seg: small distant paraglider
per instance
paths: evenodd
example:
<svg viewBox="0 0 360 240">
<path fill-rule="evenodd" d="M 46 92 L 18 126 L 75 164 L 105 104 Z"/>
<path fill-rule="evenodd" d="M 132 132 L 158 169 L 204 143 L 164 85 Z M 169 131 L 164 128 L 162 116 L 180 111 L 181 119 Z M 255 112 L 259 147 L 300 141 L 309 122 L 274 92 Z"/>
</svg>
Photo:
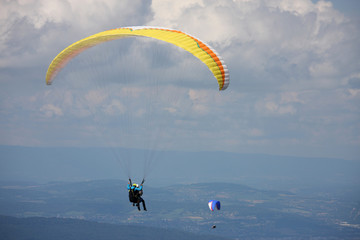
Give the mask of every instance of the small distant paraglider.
<svg viewBox="0 0 360 240">
<path fill-rule="evenodd" d="M 214 209 L 220 210 L 221 207 L 220 202 L 221 201 L 214 200 L 210 200 L 208 203 L 209 209 L 212 211 L 216 210 Z"/>
<path fill-rule="evenodd" d="M 215 210 L 220 210 L 221 206 L 220 201 L 214 200 L 210 200 L 208 203 L 209 209 L 213 212 Z M 210 228 L 215 229 L 216 227 L 216 225 L 212 225 L 212 227 Z"/>
</svg>

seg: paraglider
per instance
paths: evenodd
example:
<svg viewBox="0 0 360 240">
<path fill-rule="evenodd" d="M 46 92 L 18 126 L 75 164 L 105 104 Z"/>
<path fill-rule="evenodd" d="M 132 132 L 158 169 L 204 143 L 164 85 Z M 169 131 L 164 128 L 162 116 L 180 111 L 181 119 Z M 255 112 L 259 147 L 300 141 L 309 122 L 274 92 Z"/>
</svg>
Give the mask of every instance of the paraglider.
<svg viewBox="0 0 360 240">
<path fill-rule="evenodd" d="M 134 204 L 132 205 L 137 207 L 140 212 L 140 203 L 142 203 L 144 211 L 147 211 L 144 199 L 141 197 L 143 193 L 143 184 L 145 180 L 143 178 L 143 180 L 140 185 L 140 187 L 138 184 L 134 183 L 133 185 L 131 179 L 129 179 L 129 184 L 128 182 L 127 188 L 129 192 L 129 201 Z"/>
<path fill-rule="evenodd" d="M 172 29 L 160 27 L 138 26 L 134 26 L 132 27 L 122 27 L 101 32 L 82 39 L 70 45 L 60 52 L 52 61 L 48 68 L 46 75 L 46 84 L 51 85 L 59 72 L 73 59 L 78 55 L 90 48 L 103 43 L 114 40 L 132 37 L 146 37 L 155 39 L 169 43 L 179 47 L 187 51 L 200 60 L 210 70 L 217 81 L 219 91 L 225 90 L 228 87 L 230 79 L 228 70 L 223 60 L 216 51 L 207 44 L 195 37 L 184 32 Z M 145 202 L 142 197 L 143 187 L 143 182 L 139 185 L 131 183 L 131 179 L 130 179 L 127 187 L 129 191 L 129 201 L 140 210 L 140 205 L 142 202 L 145 212 L 146 210 Z M 132 161 L 120 159 L 117 157 L 120 163 L 124 161 L 124 169 L 126 169 L 128 165 L 125 161 Z M 119 125 L 121 129 L 125 129 L 129 126 L 125 125 Z M 215 208 L 220 209 L 220 201 L 217 206 L 215 203 Z M 133 112 L 135 115 L 135 111 L 129 107 L 129 112 Z M 150 105 L 152 110 L 153 106 L 149 103 L 146 105 Z M 150 129 L 154 129 L 149 123 Z M 122 138 L 127 139 L 123 134 Z M 124 117 L 124 119 L 133 119 Z M 130 178 L 130 173 L 128 173 L 128 177 Z M 103 126 L 107 124 L 99 124 Z M 147 168 L 149 164 L 145 164 Z"/>
<path fill-rule="evenodd" d="M 180 31 L 166 28 L 143 26 L 136 26 L 132 27 L 124 27 L 110 30 L 98 33 L 83 39 L 72 44 L 59 53 L 52 61 L 47 71 L 46 78 L 46 84 L 50 85 L 59 71 L 73 58 L 87 49 L 99 44 L 109 41 L 129 37 L 134 37 L 138 36 L 154 38 L 160 40 L 173 44 L 186 50 L 202 61 L 211 71 L 218 82 L 219 90 L 225 90 L 229 84 L 229 75 L 227 67 L 221 57 L 216 52 L 216 51 L 202 41 L 190 35 Z"/>
<path fill-rule="evenodd" d="M 210 200 L 208 203 L 208 205 L 209 209 L 213 212 L 215 210 L 220 210 L 221 206 L 220 201 L 214 200 Z M 216 227 L 216 225 L 215 224 L 210 228 L 215 229 Z"/>
<path fill-rule="evenodd" d="M 210 200 L 208 203 L 209 209 L 212 211 L 216 210 L 214 209 L 220 210 L 221 204 L 220 206 L 220 201 L 214 200 Z"/>
</svg>

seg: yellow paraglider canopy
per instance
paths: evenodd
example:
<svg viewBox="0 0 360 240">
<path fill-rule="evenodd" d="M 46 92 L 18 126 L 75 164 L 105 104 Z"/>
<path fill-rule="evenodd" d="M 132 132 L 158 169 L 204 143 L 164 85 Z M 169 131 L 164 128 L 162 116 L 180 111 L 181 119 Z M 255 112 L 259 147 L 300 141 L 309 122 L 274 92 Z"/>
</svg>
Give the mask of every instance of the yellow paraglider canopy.
<svg viewBox="0 0 360 240">
<path fill-rule="evenodd" d="M 127 37 L 140 36 L 153 38 L 171 43 L 182 48 L 191 53 L 203 62 L 211 71 L 218 82 L 219 86 L 219 90 L 225 90 L 229 84 L 229 76 L 227 67 L 220 56 L 208 45 L 194 37 L 181 31 L 158 27 L 138 26 L 136 27 L 126 27 L 114 29 L 98 33 L 83 39 L 72 44 L 59 53 L 52 61 L 48 69 L 46 76 L 46 84 L 50 85 L 59 71 L 73 58 L 85 50 L 96 45 L 104 42 Z"/>
</svg>

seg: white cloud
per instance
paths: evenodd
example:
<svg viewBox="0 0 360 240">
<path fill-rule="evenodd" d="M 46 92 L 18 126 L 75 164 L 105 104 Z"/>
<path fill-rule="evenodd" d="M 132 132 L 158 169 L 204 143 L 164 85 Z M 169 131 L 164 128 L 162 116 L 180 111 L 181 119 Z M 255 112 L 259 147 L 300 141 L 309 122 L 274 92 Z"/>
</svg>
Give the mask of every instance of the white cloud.
<svg viewBox="0 0 360 240">
<path fill-rule="evenodd" d="M 126 108 L 120 101 L 116 100 L 112 100 L 112 102 L 108 105 L 105 106 L 105 110 L 104 110 L 106 114 L 110 115 L 114 115 L 123 114 L 126 110 Z"/>
<path fill-rule="evenodd" d="M 360 89 L 349 89 L 349 94 L 350 92 L 351 96 L 355 97 L 353 96 L 358 96 L 359 95 L 360 97 Z"/>
<path fill-rule="evenodd" d="M 99 90 L 91 90 L 85 95 L 85 99 L 89 105 L 89 106 L 93 106 L 96 107 L 100 105 L 104 102 L 107 97 L 107 94 L 101 89 Z"/>
<path fill-rule="evenodd" d="M 284 104 L 289 103 L 300 103 L 304 104 L 305 102 L 301 99 L 299 98 L 299 94 L 296 92 L 283 92 L 285 93 L 281 93 L 281 100 L 280 102 Z"/>
<path fill-rule="evenodd" d="M 282 12 L 290 12 L 291 14 L 304 16 L 310 12 L 314 9 L 314 5 L 312 1 L 311 0 L 303 1 L 292 1 L 280 0 L 276 0 L 274 1 L 266 1 L 266 5 L 267 3 L 269 7 L 276 9 L 278 9 Z"/>
<path fill-rule="evenodd" d="M 216 112 L 217 110 L 218 109 L 229 105 L 233 101 L 235 101 L 239 98 L 235 98 L 226 94 L 215 89 L 202 89 L 204 90 L 193 89 L 193 88 L 188 90 L 188 95 L 190 102 L 191 100 L 192 109 L 194 112 L 194 114 L 205 115 L 210 113 L 211 112 Z"/>
<path fill-rule="evenodd" d="M 182 30 L 195 35 L 204 41 L 229 43 L 229 39 L 236 34 L 231 30 L 233 29 L 232 25 L 228 25 L 226 21 L 228 19 L 226 15 L 228 14 L 229 4 L 232 5 L 232 1 L 205 1 L 201 0 L 193 1 L 189 0 L 181 1 L 168 1 L 164 5 L 164 2 L 160 0 L 152 1 L 152 8 L 154 12 L 154 19 L 148 24 L 163 26 Z"/>
<path fill-rule="evenodd" d="M 150 2 L 138 0 L 130 0 L 122 1 L 112 0 L 100 1 L 92 0 L 88 1 L 66 0 L 53 0 L 51 1 L 41 0 L 17 1 L 1 1 L 0 18 L 0 53 L 0 67 L 31 65 L 39 65 L 39 60 L 43 65 L 50 61 L 60 50 L 73 42 L 98 32 L 126 25 L 142 25 L 152 16 L 149 10 Z"/>
<path fill-rule="evenodd" d="M 249 134 L 248 132 L 249 136 L 256 137 L 260 137 L 264 135 L 264 133 L 261 129 L 253 128 L 255 129 L 250 129 Z"/>
<path fill-rule="evenodd" d="M 264 107 L 267 113 L 278 114 L 282 115 L 287 114 L 294 114 L 296 113 L 296 109 L 291 105 L 280 105 L 273 102 L 265 102 Z"/>
<path fill-rule="evenodd" d="M 297 111 L 296 104 L 302 104 L 306 103 L 304 101 L 299 99 L 298 94 L 299 93 L 293 92 L 286 92 L 276 95 L 269 95 L 265 98 L 261 100 L 256 103 L 256 108 L 259 114 L 264 115 L 279 115 L 277 116 L 286 115 L 292 115 L 296 114 Z"/>
<path fill-rule="evenodd" d="M 338 74 L 338 71 L 337 66 L 333 66 L 335 65 L 331 62 L 323 62 L 319 63 L 315 63 L 315 64 L 310 66 L 309 69 L 311 76 L 315 78 L 315 79 L 318 78 L 330 77 Z"/>
<path fill-rule="evenodd" d="M 46 117 L 50 118 L 58 116 L 63 116 L 63 112 L 61 108 L 57 107 L 52 104 L 47 104 L 43 106 L 40 109 L 41 113 L 42 111 Z"/>
<path fill-rule="evenodd" d="M 170 113 L 176 113 L 177 111 L 177 109 L 172 107 L 168 107 L 164 108 L 164 110 Z"/>
</svg>

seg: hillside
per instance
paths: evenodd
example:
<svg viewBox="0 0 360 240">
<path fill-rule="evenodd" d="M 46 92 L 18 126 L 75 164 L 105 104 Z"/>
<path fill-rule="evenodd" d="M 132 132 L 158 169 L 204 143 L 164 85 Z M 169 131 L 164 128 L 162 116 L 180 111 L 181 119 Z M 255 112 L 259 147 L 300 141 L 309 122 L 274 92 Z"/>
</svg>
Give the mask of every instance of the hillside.
<svg viewBox="0 0 360 240">
<path fill-rule="evenodd" d="M 355 239 L 360 237 L 360 207 L 356 197 L 347 195 L 338 196 L 326 194 L 319 194 L 311 196 L 302 196 L 286 191 L 279 191 L 261 190 L 238 184 L 210 183 L 183 185 L 175 185 L 161 188 L 145 187 L 144 198 L 147 204 L 148 212 L 140 212 L 129 203 L 127 197 L 126 183 L 115 180 L 102 180 L 70 183 L 58 182 L 43 184 L 1 183 L 0 188 L 0 214 L 19 217 L 51 217 L 81 219 L 97 222 L 125 225 L 134 225 L 140 227 L 153 227 L 170 230 L 174 229 L 196 234 L 208 234 L 221 237 L 255 239 L 307 239 L 312 238 Z M 211 212 L 207 206 L 208 199 L 216 199 L 221 201 L 222 207 L 221 211 Z M 214 231 L 210 228 L 214 223 L 217 227 Z"/>
<path fill-rule="evenodd" d="M 210 240 L 220 239 L 226 240 L 226 238 L 221 238 L 208 235 L 200 235 L 177 230 L 146 227 L 119 225 L 100 223 L 74 219 L 54 218 L 31 217 L 29 218 L 17 218 L 5 216 L 0 216 L 0 239 L 13 240 L 65 240 L 121 240 L 136 239 L 159 240 L 180 240 L 187 239 Z"/>
</svg>

